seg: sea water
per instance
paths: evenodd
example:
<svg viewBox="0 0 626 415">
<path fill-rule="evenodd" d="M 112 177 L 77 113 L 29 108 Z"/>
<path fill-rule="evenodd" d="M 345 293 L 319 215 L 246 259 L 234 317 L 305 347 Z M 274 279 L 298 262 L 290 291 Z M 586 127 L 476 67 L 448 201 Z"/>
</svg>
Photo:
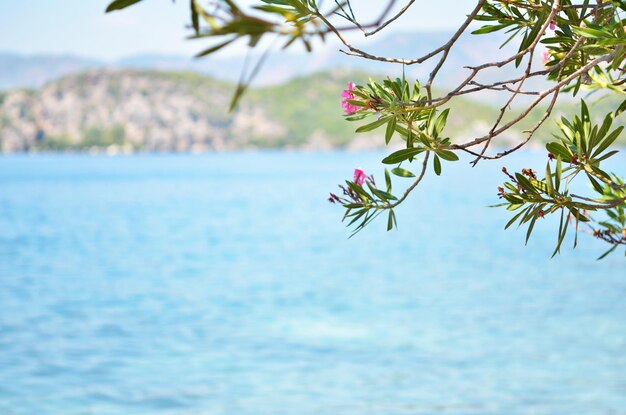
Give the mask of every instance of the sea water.
<svg viewBox="0 0 626 415">
<path fill-rule="evenodd" d="M 626 414 L 626 261 L 621 250 L 599 262 L 594 259 L 609 247 L 582 233 L 575 250 L 568 235 L 562 254 L 550 260 L 558 227 L 551 218 L 538 221 L 528 246 L 524 246 L 525 230 L 502 230 L 511 213 L 485 206 L 498 203 L 496 186 L 506 179 L 500 167 L 545 169 L 546 152 L 526 152 L 470 169 L 467 160 L 444 164 L 441 178 L 429 171 L 423 184 L 397 212 L 399 229 L 386 233 L 386 218 L 381 218 L 355 237 L 340 223 L 342 208 L 327 202 L 328 193 L 361 166 L 382 183 L 381 153 L 322 153 L 264 152 L 205 155 L 139 155 L 133 156 L 41 155 L 0 157 L 0 415 L 88 414 L 345 415 L 447 414 Z M 395 182 L 400 192 L 411 180 L 397 178 Z M 611 162 L 623 174 L 624 157 Z"/>
</svg>

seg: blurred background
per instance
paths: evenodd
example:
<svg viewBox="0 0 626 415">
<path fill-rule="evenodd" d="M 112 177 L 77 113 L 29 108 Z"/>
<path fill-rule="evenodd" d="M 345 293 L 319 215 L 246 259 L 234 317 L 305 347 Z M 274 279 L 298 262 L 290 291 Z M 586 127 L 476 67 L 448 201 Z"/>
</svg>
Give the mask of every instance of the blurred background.
<svg viewBox="0 0 626 415">
<path fill-rule="evenodd" d="M 541 130 L 536 143 L 506 159 L 470 167 L 467 159 L 445 164 L 440 178 L 429 172 L 422 185 L 396 213 L 400 229 L 386 233 L 383 219 L 353 237 L 340 221 L 343 211 L 325 200 L 358 166 L 381 180 L 384 140 L 376 133 L 354 135 L 356 124 L 343 121 L 340 94 L 348 82 L 402 76 L 404 68 L 345 57 L 332 39 L 309 52 L 272 53 L 237 111 L 226 111 L 248 51 L 244 44 L 197 61 L 191 58 L 207 44 L 188 40 L 188 3 L 150 0 L 122 12 L 104 15 L 108 1 L 12 2 L 0 7 L 0 411 L 8 415 L 45 414 L 552 414 L 626 414 L 626 281 L 621 253 L 595 261 L 608 247 L 582 233 L 574 250 L 572 231 L 560 255 L 551 260 L 558 225 L 550 218 L 539 221 L 527 247 L 524 230 L 502 230 L 510 214 L 487 206 L 498 203 L 497 186 L 506 179 L 500 169 L 543 168 L 548 153 L 541 147 L 555 129 L 550 124 Z M 473 6 L 473 2 L 447 0 L 412 9 L 394 25 L 369 40 L 353 39 L 369 51 L 404 58 L 415 57 L 444 43 Z M 503 98 L 490 94 L 456 101 L 446 131 L 455 140 L 471 138 L 490 128 Z M 464 36 L 445 67 L 437 90 L 444 91 L 465 75 L 464 66 L 483 63 L 511 50 L 490 36 Z M 525 124 L 500 139 L 495 146 L 508 146 L 520 140 Z M 376 15 L 382 4 L 363 0 L 362 18 Z M 406 77 L 423 79 L 430 67 L 404 67 Z M 626 160 L 621 152 L 606 167 L 618 172 Z M 576 102 L 566 99 L 556 112 L 573 110 Z M 528 122 L 536 121 L 544 109 L 538 108 Z M 397 189 L 410 184 L 396 178 Z"/>
</svg>

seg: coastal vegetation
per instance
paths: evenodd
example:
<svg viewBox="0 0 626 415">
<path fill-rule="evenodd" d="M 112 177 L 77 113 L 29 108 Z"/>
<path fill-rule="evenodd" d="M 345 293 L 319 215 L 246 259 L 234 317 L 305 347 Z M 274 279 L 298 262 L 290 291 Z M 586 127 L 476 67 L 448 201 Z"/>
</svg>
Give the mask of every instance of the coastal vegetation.
<svg viewBox="0 0 626 415">
<path fill-rule="evenodd" d="M 544 124 L 556 111 L 560 96 L 569 95 L 575 97 L 583 90 L 615 95 L 619 99 L 625 94 L 626 26 L 624 1 L 528 0 L 477 0 L 464 21 L 445 43 L 426 54 L 408 57 L 395 57 L 391 53 L 375 54 L 346 37 L 348 32 L 359 32 L 365 37 L 373 36 L 394 23 L 410 8 L 421 7 L 412 0 L 398 6 L 395 0 L 386 1 L 377 19 L 362 20 L 358 3 L 345 0 L 331 4 L 315 0 L 263 0 L 246 6 L 235 0 L 223 0 L 205 5 L 196 0 L 190 0 L 191 39 L 206 39 L 210 45 L 196 56 L 204 57 L 243 39 L 250 48 L 263 48 L 262 38 L 272 37 L 286 49 L 298 44 L 311 52 L 315 41 L 333 37 L 341 42 L 343 53 L 353 57 L 403 67 L 433 64 L 430 73 L 417 80 L 388 76 L 360 84 L 350 81 L 342 94 L 346 121 L 368 121 L 355 130 L 364 134 L 378 130 L 386 145 L 397 142 L 403 149 L 390 148 L 391 153 L 381 161 L 397 176 L 413 178 L 413 182 L 404 192 L 393 195 L 390 171 L 385 167 L 385 188 L 379 188 L 370 175 L 355 173 L 353 181 L 346 180 L 340 197 L 331 192 L 329 201 L 344 207 L 344 218 L 356 233 L 381 214 L 387 215 L 388 231 L 397 226 L 394 211 L 422 181 L 430 166 L 436 175 L 441 175 L 443 162 L 457 162 L 460 152 L 471 154 L 473 166 L 482 161 L 503 158 L 530 143 Z M 598 116 L 582 98 L 579 108 L 556 119 L 560 131 L 546 146 L 548 158 L 543 177 L 530 167 L 513 173 L 503 169 L 507 181 L 497 189 L 499 197 L 504 200 L 500 205 L 515 213 L 506 226 L 516 223 L 527 228 L 527 242 L 538 219 L 554 214 L 560 217 L 554 256 L 558 253 L 571 224 L 575 232 L 574 247 L 580 226 L 611 247 L 606 254 L 626 244 L 626 186 L 619 175 L 602 170 L 601 163 L 619 152 L 613 147 L 624 128 L 613 123 L 626 109 L 626 99 Z M 442 90 L 440 74 L 457 42 L 465 34 L 477 36 L 508 36 L 501 46 L 511 43 L 517 51 L 506 52 L 507 57 L 490 56 L 480 65 L 464 65 L 464 78 Z M 505 101 L 494 114 L 494 120 L 473 137 L 457 140 L 451 138 L 447 120 L 457 116 L 451 104 L 469 96 L 486 96 L 498 91 Z M 268 48 L 254 66 L 243 72 L 229 105 L 230 111 L 235 109 L 263 64 Z M 523 141 L 504 149 L 493 149 L 493 143 L 530 120 L 531 114 L 540 108 L 544 111 L 538 120 L 523 129 Z M 596 193 L 587 196 L 570 193 L 570 183 L 586 179 Z M 143 0 L 113 0 L 105 12 L 122 10 Z M 496 80 L 485 80 L 480 76 L 495 71 Z M 609 218 L 598 220 L 589 212 L 602 212 Z M 518 72 L 513 79 L 503 67 L 515 68 Z M 535 59 L 543 52 L 542 63 Z"/>
<path fill-rule="evenodd" d="M 122 152 L 149 151 L 167 152 L 172 151 L 197 152 L 260 148 L 296 148 L 310 150 L 383 148 L 384 144 L 374 133 L 355 134 L 356 126 L 346 122 L 340 111 L 340 90 L 336 87 L 351 81 L 368 82 L 368 75 L 362 72 L 337 69 L 299 77 L 278 85 L 251 88 L 239 107 L 232 113 L 228 113 L 228 102 L 235 84 L 192 72 L 98 69 L 64 77 L 38 88 L 10 90 L 0 94 L 0 148 L 4 152 L 45 151 L 99 151 Z M 454 140 L 459 141 L 485 128 L 496 108 L 492 102 L 462 98 L 450 104 L 455 117 L 449 119 L 447 128 Z M 546 124 L 537 135 L 538 141 L 547 142 L 558 129 L 556 124 Z M 524 125 L 511 130 L 501 143 L 515 143 L 522 139 Z M 616 104 L 615 100 L 609 97 L 595 105 L 599 112 Z M 577 104 L 565 101 L 556 111 L 566 113 Z M 528 116 L 529 123 L 536 121 L 543 113 L 539 109 Z"/>
</svg>

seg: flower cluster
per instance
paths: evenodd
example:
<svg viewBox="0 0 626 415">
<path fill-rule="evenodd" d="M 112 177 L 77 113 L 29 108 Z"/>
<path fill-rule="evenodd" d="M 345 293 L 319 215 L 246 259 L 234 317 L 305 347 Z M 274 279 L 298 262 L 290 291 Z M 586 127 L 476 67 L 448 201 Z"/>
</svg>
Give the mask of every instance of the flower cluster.
<svg viewBox="0 0 626 415">
<path fill-rule="evenodd" d="M 328 201 L 334 203 L 339 202 L 343 204 L 348 203 L 356 203 L 360 204 L 364 202 L 363 201 L 357 192 L 355 192 L 352 188 L 341 185 L 339 187 L 343 193 L 343 197 L 340 197 L 332 193 L 331 192 Z M 354 170 L 353 181 L 354 185 L 361 187 L 367 180 L 371 185 L 375 186 L 374 176 L 367 176 L 362 168 L 357 168 Z"/>
<path fill-rule="evenodd" d="M 348 89 L 344 90 L 341 95 L 342 99 L 342 107 L 344 108 L 344 112 L 348 115 L 352 114 L 358 110 L 358 107 L 348 102 L 355 99 L 354 95 L 351 91 L 355 89 L 355 85 L 351 82 L 348 82 Z"/>
</svg>

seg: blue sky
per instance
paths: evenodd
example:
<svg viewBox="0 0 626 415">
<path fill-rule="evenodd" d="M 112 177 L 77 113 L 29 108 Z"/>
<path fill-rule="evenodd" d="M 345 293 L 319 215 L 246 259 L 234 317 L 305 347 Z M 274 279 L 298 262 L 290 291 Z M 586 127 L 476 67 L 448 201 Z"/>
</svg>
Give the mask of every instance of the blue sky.
<svg viewBox="0 0 626 415">
<path fill-rule="evenodd" d="M 114 59 L 138 53 L 193 54 L 202 48 L 203 44 L 183 40 L 189 32 L 185 27 L 188 23 L 188 1 L 179 0 L 175 3 L 169 0 L 146 0 L 130 9 L 105 15 L 104 10 L 110 0 L 24 0 L 20 1 L 5 1 L 1 8 L 0 21 L 0 50 L 28 54 L 71 54 L 103 59 Z M 427 31 L 451 29 L 457 27 L 476 3 L 471 0 L 441 0 L 433 1 L 421 0 L 427 7 L 420 7 L 419 1 L 390 31 Z M 382 0 L 354 0 L 363 15 L 374 14 L 387 3 Z M 241 3 L 252 3 L 252 0 L 246 0 Z M 406 3 L 400 0 L 399 5 Z"/>
</svg>

